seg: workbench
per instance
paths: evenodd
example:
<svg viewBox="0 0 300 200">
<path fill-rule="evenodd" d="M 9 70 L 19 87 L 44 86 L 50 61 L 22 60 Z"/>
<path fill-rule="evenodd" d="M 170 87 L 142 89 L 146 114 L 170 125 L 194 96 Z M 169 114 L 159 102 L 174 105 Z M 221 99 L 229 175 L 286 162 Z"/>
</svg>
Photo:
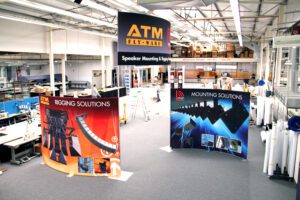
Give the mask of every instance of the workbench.
<svg viewBox="0 0 300 200">
<path fill-rule="evenodd" d="M 3 144 L 12 150 L 11 151 L 11 163 L 14 164 L 20 165 L 21 164 L 29 161 L 35 157 L 40 156 L 40 153 L 36 153 L 35 151 L 35 147 L 34 146 L 37 141 L 39 141 L 40 137 L 40 135 L 39 135 L 32 138 L 24 140 L 24 138 L 22 138 Z M 22 146 L 22 145 L 26 145 L 26 149 L 19 152 L 18 153 L 16 152 L 18 148 Z"/>
<path fill-rule="evenodd" d="M 35 151 L 34 146 L 36 142 L 40 140 L 41 134 L 41 129 L 38 125 L 39 123 L 38 121 L 34 121 L 30 124 L 26 121 L 19 123 L 5 127 L 0 130 L 0 145 L 3 145 L 11 149 L 11 163 L 14 164 L 21 164 L 27 162 L 33 158 L 39 155 Z"/>
</svg>

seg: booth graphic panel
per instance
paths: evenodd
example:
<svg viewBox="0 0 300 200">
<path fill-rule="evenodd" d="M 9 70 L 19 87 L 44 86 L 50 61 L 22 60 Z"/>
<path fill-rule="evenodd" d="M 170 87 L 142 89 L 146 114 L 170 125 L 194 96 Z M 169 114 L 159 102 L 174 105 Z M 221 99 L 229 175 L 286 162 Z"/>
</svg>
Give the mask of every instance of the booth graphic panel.
<svg viewBox="0 0 300 200">
<path fill-rule="evenodd" d="M 243 92 L 203 89 L 171 89 L 171 123 L 170 144 L 172 148 L 199 148 L 219 151 L 235 155 L 246 159 L 247 157 L 248 131 L 249 127 L 250 94 Z"/>
<path fill-rule="evenodd" d="M 91 99 L 85 98 L 71 98 L 44 96 L 40 96 L 41 127 L 42 129 L 42 153 L 45 164 L 57 170 L 67 173 L 79 175 L 91 175 L 104 174 L 114 176 L 120 175 L 120 154 L 119 131 L 118 98 L 112 98 Z"/>
<path fill-rule="evenodd" d="M 171 51 L 170 40 L 171 36 L 170 33 L 170 22 L 160 18 L 148 15 L 134 13 L 120 12 L 118 14 L 118 65 L 166 65 L 170 64 Z"/>
</svg>

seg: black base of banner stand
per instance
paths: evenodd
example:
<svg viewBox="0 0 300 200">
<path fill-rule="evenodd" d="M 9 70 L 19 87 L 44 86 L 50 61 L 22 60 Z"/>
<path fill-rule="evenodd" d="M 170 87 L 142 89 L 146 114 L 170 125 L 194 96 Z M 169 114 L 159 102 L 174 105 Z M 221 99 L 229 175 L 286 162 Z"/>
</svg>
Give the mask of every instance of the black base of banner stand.
<svg viewBox="0 0 300 200">
<path fill-rule="evenodd" d="M 293 182 L 293 178 L 288 176 L 290 175 L 288 174 L 285 166 L 283 175 L 281 172 L 281 168 L 280 168 L 277 163 L 276 168 L 274 171 L 274 175 L 268 177 L 271 179 L 285 180 L 288 181 Z"/>
</svg>

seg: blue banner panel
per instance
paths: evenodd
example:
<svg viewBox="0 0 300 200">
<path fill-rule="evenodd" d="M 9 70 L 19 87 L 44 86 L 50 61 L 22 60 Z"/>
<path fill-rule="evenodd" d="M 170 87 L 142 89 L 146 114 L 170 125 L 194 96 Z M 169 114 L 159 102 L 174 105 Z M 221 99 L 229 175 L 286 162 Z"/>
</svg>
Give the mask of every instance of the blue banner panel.
<svg viewBox="0 0 300 200">
<path fill-rule="evenodd" d="M 170 144 L 171 148 L 197 148 L 213 150 L 232 154 L 247 159 L 248 133 L 249 126 L 250 94 L 242 92 L 206 89 L 171 89 L 171 123 Z"/>
</svg>

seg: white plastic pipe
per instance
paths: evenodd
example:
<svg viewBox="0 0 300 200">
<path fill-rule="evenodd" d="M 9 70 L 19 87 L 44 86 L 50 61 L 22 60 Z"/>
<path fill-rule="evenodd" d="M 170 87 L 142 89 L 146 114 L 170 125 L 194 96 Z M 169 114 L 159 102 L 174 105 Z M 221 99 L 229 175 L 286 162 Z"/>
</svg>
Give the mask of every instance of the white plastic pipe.
<svg viewBox="0 0 300 200">
<path fill-rule="evenodd" d="M 271 176 L 274 174 L 275 165 L 274 161 L 274 157 L 276 141 L 276 130 L 275 125 L 273 125 L 273 129 L 271 131 L 271 136 L 270 147 L 270 151 L 268 167 L 268 175 Z"/>
<path fill-rule="evenodd" d="M 288 173 L 291 178 L 294 176 L 295 164 L 296 155 L 297 147 L 297 141 L 298 137 L 297 133 L 291 130 L 289 132 L 289 146 L 288 167 Z"/>
<path fill-rule="evenodd" d="M 297 148 L 296 159 L 295 163 L 294 178 L 295 182 L 298 183 L 298 177 L 299 169 L 300 153 L 300 137 L 298 137 L 297 142 L 298 140 L 297 144 Z"/>
<path fill-rule="evenodd" d="M 264 162 L 263 171 L 264 173 L 268 173 L 268 165 L 270 150 L 271 134 L 271 132 L 269 131 L 264 132 L 266 133 L 266 142 L 265 151 Z"/>
<path fill-rule="evenodd" d="M 256 125 L 258 125 L 258 126 L 262 124 L 264 113 L 264 105 L 265 97 L 257 96 L 257 116 Z"/>
<path fill-rule="evenodd" d="M 271 124 L 272 122 L 272 109 L 273 99 L 271 98 L 265 98 L 264 105 L 265 105 L 264 112 L 265 110 L 264 115 L 264 125 Z"/>
<path fill-rule="evenodd" d="M 281 120 L 277 121 L 276 128 L 276 138 L 277 138 L 275 146 L 275 156 L 274 161 L 276 167 L 277 163 L 279 167 L 281 167 L 282 161 L 283 139 L 284 141 L 283 134 L 283 122 L 284 121 Z"/>
<path fill-rule="evenodd" d="M 289 135 L 288 131 L 284 130 L 283 133 L 283 148 L 282 153 L 283 151 L 282 156 L 281 171 L 282 175 L 284 172 L 284 168 L 286 167 L 287 163 L 287 159 L 288 147 Z"/>
</svg>

